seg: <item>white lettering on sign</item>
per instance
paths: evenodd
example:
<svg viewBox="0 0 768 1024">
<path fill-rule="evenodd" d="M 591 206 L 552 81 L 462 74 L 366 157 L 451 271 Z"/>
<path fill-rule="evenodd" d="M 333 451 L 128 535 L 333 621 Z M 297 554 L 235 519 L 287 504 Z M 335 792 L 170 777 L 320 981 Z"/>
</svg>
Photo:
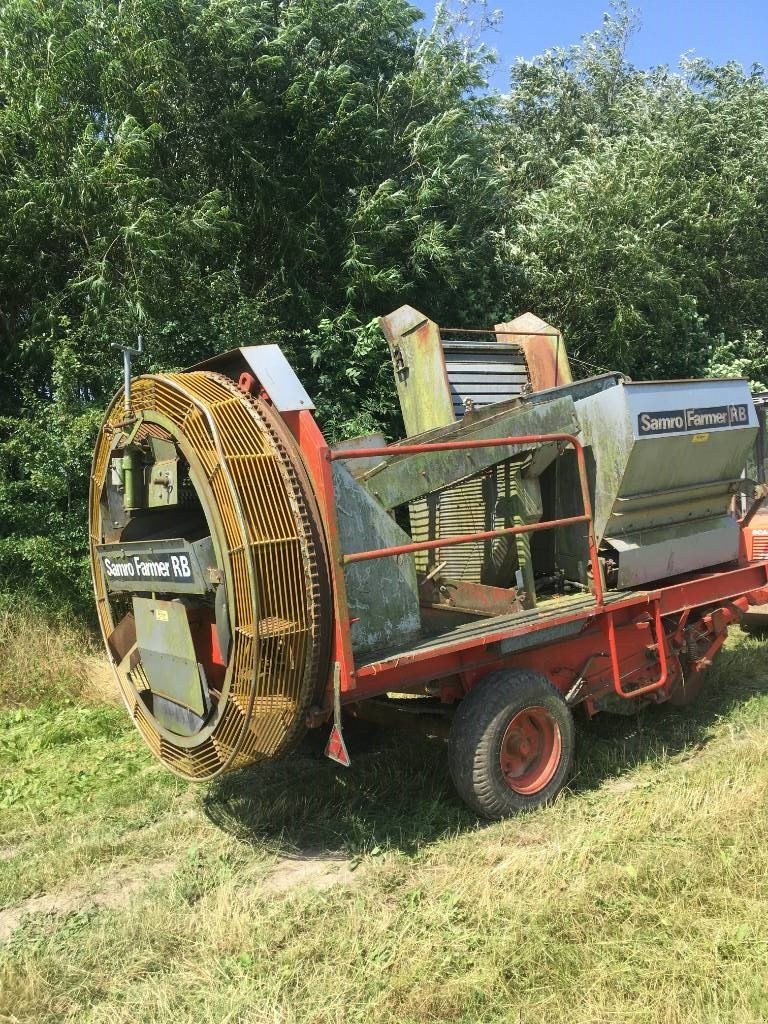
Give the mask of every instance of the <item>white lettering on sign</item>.
<svg viewBox="0 0 768 1024">
<path fill-rule="evenodd" d="M 749 421 L 749 414 L 747 405 L 743 404 L 731 405 L 729 409 L 730 424 L 747 424 Z"/>
<path fill-rule="evenodd" d="M 708 430 L 749 425 L 749 406 L 745 404 L 733 404 L 723 406 L 644 412 L 638 414 L 638 432 L 641 437 L 656 434 Z"/>
<path fill-rule="evenodd" d="M 132 559 L 136 569 L 136 574 L 142 577 L 161 578 L 170 576 L 170 570 L 167 562 L 153 561 L 145 561 L 135 554 Z"/>
<path fill-rule="evenodd" d="M 187 578 L 191 576 L 192 574 L 189 561 L 186 555 L 171 555 L 171 561 L 173 566 L 174 574 L 180 576 Z"/>
<path fill-rule="evenodd" d="M 685 421 L 682 413 L 664 416 L 652 416 L 648 413 L 642 413 L 640 417 L 640 433 L 653 433 L 669 431 L 685 430 Z"/>
<path fill-rule="evenodd" d="M 109 559 L 105 557 L 104 564 L 106 574 L 111 578 L 130 578 L 135 576 L 135 571 L 133 565 L 128 562 L 113 562 Z"/>
<path fill-rule="evenodd" d="M 727 409 L 716 408 L 711 410 L 686 409 L 686 425 L 687 429 L 699 429 L 703 427 L 720 427 L 729 425 L 729 417 Z"/>
<path fill-rule="evenodd" d="M 116 560 L 105 557 L 103 561 L 104 569 L 108 579 L 132 579 L 145 581 L 149 579 L 167 579 L 177 581 L 191 580 L 194 576 L 193 570 L 189 556 L 185 554 L 170 554 L 162 558 L 150 559 L 143 558 L 139 555 L 133 555 L 122 560 Z"/>
</svg>

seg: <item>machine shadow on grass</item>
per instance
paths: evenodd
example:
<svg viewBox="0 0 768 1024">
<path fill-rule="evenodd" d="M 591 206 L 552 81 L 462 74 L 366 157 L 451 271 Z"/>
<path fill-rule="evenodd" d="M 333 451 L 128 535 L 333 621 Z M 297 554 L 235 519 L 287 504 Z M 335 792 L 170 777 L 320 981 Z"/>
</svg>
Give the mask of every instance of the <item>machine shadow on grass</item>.
<svg viewBox="0 0 768 1024">
<path fill-rule="evenodd" d="M 344 730 L 353 764 L 349 770 L 336 765 L 322 756 L 326 729 L 309 734 L 302 747 L 284 761 L 223 777 L 208 787 L 203 798 L 203 810 L 214 824 L 241 840 L 269 848 L 282 855 L 308 855 L 317 850 L 345 850 L 351 857 L 382 847 L 411 853 L 445 836 L 477 828 L 479 822 L 454 793 L 449 779 L 445 740 L 391 727 L 386 728 L 353 721 Z M 591 723 L 580 723 L 577 734 L 577 756 L 573 780 L 561 799 L 594 789 L 644 763 L 703 747 L 712 738 L 717 722 L 762 693 L 768 695 L 768 644 L 737 633 L 729 648 L 721 654 L 698 701 L 689 707 L 653 706 L 630 716 L 599 715 Z"/>
</svg>

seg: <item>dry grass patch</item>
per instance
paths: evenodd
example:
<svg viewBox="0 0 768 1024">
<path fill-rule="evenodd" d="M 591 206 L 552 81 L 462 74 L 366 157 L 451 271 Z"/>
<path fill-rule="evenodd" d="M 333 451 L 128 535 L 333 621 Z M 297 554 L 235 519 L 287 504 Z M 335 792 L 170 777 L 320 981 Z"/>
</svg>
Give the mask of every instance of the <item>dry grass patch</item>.
<svg viewBox="0 0 768 1024">
<path fill-rule="evenodd" d="M 44 700 L 72 698 L 111 702 L 118 699 L 117 688 L 102 649 L 95 636 L 83 623 L 68 615 L 56 615 L 25 598 L 0 594 L 0 706 L 11 707 L 30 706 Z"/>
</svg>

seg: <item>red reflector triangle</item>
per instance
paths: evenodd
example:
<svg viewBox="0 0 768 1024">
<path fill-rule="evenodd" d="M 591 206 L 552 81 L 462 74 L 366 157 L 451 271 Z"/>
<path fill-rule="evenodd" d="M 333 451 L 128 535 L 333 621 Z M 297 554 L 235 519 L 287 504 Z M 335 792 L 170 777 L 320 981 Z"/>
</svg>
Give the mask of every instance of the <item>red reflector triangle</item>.
<svg viewBox="0 0 768 1024">
<path fill-rule="evenodd" d="M 325 755 L 330 759 L 346 767 L 351 766 L 351 761 L 339 727 L 335 724 L 331 731 L 325 750 Z"/>
</svg>

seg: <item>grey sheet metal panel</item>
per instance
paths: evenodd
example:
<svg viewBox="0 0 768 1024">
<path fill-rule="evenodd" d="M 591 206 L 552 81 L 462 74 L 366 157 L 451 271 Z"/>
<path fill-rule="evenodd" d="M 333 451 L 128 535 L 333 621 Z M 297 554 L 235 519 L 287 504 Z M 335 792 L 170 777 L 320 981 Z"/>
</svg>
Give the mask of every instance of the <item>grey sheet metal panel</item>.
<svg viewBox="0 0 768 1024">
<path fill-rule="evenodd" d="M 199 541 L 191 542 L 179 538 L 158 540 L 121 542 L 97 545 L 96 549 L 104 574 L 105 582 L 110 592 L 203 594 L 213 589 L 217 564 L 211 537 L 205 537 Z"/>
<path fill-rule="evenodd" d="M 575 403 L 585 442 L 591 446 L 595 463 L 595 528 L 598 538 L 632 533 L 641 526 L 658 526 L 726 512 L 735 481 L 740 475 L 757 432 L 757 420 L 746 380 L 694 380 L 681 382 L 623 383 Z M 743 421 L 701 426 L 702 417 L 712 419 L 716 414 L 707 410 L 737 410 Z M 669 501 L 660 501 L 649 515 L 648 495 L 662 497 L 666 494 Z M 641 513 L 636 519 L 633 515 L 633 503 Z M 672 516 L 669 512 L 674 505 L 680 506 Z"/>
<path fill-rule="evenodd" d="M 584 619 L 577 619 L 573 621 L 561 623 L 533 632 L 508 638 L 499 642 L 498 647 L 500 654 L 506 655 L 540 647 L 546 644 L 553 644 L 578 635 L 584 627 Z"/>
<path fill-rule="evenodd" d="M 356 655 L 415 639 L 420 633 L 419 597 L 413 555 L 398 555 L 350 564 L 344 569 L 350 618 L 355 620 L 351 627 L 352 646 Z M 411 539 L 353 477 L 348 468 L 342 462 L 333 462 L 332 467 L 341 548 L 345 554 L 409 543 Z"/>
<path fill-rule="evenodd" d="M 574 382 L 532 393 L 525 398 L 526 403 L 535 404 L 548 401 L 556 395 L 571 397 L 574 402 L 610 389 L 625 381 L 624 375 L 616 372 L 609 372 L 592 377 L 580 379 Z"/>
<path fill-rule="evenodd" d="M 185 606 L 178 600 L 168 601 L 134 596 L 133 605 L 136 627 L 137 648 L 140 655 L 142 667 L 154 694 L 190 710 L 199 717 L 204 717 L 209 707 L 208 693 L 202 668 L 198 663 Z"/>
<path fill-rule="evenodd" d="M 373 433 L 366 435 L 361 435 L 350 438 L 331 446 L 332 449 L 355 450 L 363 450 L 367 448 L 382 448 L 388 444 L 384 433 Z M 354 478 L 358 478 L 363 476 L 382 461 L 379 457 L 360 457 L 343 461 Z"/>
<path fill-rule="evenodd" d="M 271 345 L 242 347 L 241 351 L 247 363 L 279 412 L 290 412 L 304 409 L 313 410 L 315 406 L 279 346 Z"/>
<path fill-rule="evenodd" d="M 649 581 L 666 579 L 701 568 L 731 562 L 739 556 L 739 526 L 733 519 L 726 515 L 702 522 L 679 523 L 674 526 L 611 539 L 611 544 L 619 553 L 618 589 L 625 589 L 635 587 Z"/>
<path fill-rule="evenodd" d="M 482 408 L 523 394 L 529 385 L 529 372 L 522 352 L 518 345 L 507 342 L 492 340 L 483 341 L 455 338 L 443 339 L 442 343 L 454 414 L 457 419 L 463 418 L 467 400 L 476 408 Z"/>
<path fill-rule="evenodd" d="M 514 445 L 406 455 L 399 455 L 397 445 L 390 446 L 393 454 L 365 474 L 361 481 L 369 492 L 386 508 L 393 508 L 426 494 L 437 491 L 471 477 L 513 456 L 536 451 L 541 453 L 541 460 L 537 462 L 537 472 L 541 472 L 557 455 L 554 446 L 527 442 L 522 445 Z M 562 433 L 577 433 L 579 428 L 573 401 L 569 396 L 552 392 L 549 401 L 537 403 L 521 403 L 507 410 L 503 416 L 488 414 L 469 417 L 440 432 L 433 431 L 410 438 L 408 443 L 433 443 L 437 441 L 471 441 L 537 434 Z"/>
<path fill-rule="evenodd" d="M 236 381 L 242 372 L 251 372 L 262 386 L 279 412 L 291 412 L 305 409 L 314 410 L 314 405 L 279 345 L 244 346 L 210 358 L 192 366 L 187 370 L 207 370 L 221 373 Z"/>
<path fill-rule="evenodd" d="M 593 474 L 595 527 L 598 542 L 610 543 L 619 554 L 620 586 L 630 586 L 728 561 L 737 556 L 737 536 L 725 520 L 735 487 L 757 433 L 757 420 L 746 380 L 695 380 L 621 384 L 575 402 Z"/>
</svg>

